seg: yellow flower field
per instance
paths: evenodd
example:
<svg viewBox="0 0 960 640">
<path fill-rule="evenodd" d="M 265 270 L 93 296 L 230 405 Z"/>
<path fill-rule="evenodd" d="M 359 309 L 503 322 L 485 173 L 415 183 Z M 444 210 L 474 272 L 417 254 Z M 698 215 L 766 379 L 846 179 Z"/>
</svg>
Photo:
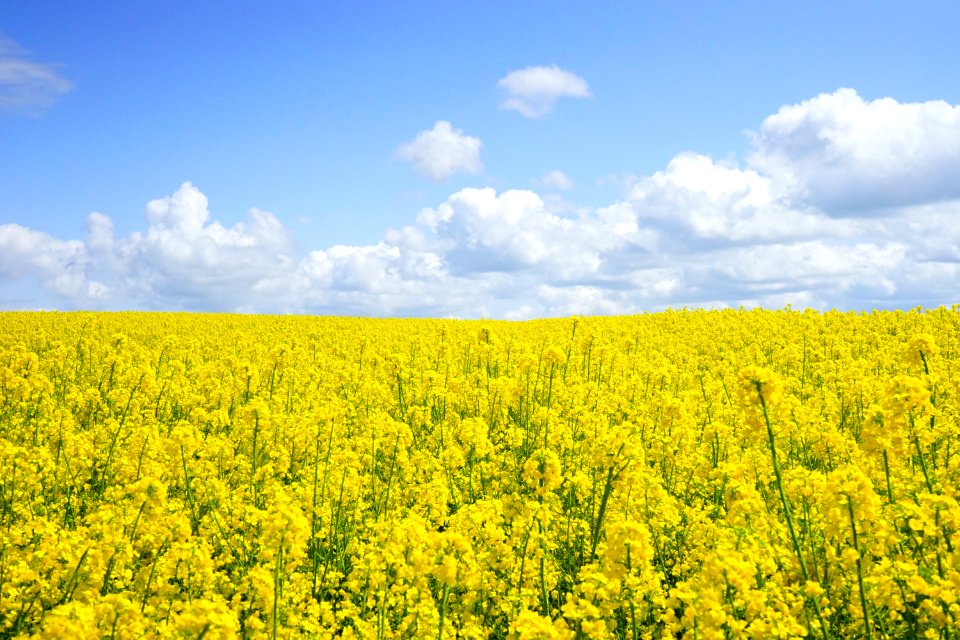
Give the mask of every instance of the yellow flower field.
<svg viewBox="0 0 960 640">
<path fill-rule="evenodd" d="M 861 314 L 780 311 L 669 312 L 632 317 L 555 319 L 521 323 L 132 313 L 0 313 L 0 638 L 593 638 L 958 638 L 960 617 L 960 308 L 938 310 Z"/>
</svg>

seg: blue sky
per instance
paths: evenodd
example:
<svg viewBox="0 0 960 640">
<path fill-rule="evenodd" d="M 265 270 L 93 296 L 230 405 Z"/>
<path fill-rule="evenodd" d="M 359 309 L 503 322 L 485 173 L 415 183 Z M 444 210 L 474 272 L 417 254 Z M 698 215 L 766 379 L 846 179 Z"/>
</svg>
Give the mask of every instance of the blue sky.
<svg viewBox="0 0 960 640">
<path fill-rule="evenodd" d="M 43 2 L 8 0 L 0 8 L 0 308 L 126 308 L 518 318 L 577 313 L 627 313 L 681 306 L 892 308 L 960 303 L 960 75 L 960 4 L 949 2 L 666 3 L 506 2 Z"/>
</svg>

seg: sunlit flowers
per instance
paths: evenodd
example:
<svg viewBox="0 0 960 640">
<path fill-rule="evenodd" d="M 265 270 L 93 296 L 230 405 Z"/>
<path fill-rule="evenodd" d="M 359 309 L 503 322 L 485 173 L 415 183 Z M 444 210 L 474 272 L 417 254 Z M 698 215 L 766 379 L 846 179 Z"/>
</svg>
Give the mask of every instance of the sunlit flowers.
<svg viewBox="0 0 960 640">
<path fill-rule="evenodd" d="M 514 639 L 955 637 L 960 619 L 960 413 L 958 309 L 865 314 L 687 310 L 618 318 L 572 318 L 523 322 L 127 314 L 0 314 L 0 635 L 13 638 L 425 638 Z"/>
</svg>

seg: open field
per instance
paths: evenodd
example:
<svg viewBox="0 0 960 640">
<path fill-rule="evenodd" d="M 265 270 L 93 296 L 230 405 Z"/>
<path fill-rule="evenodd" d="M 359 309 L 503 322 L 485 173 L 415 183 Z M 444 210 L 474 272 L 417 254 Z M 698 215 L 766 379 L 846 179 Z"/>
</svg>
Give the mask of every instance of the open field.
<svg viewBox="0 0 960 640">
<path fill-rule="evenodd" d="M 633 317 L 542 320 L 527 323 L 164 314 L 0 313 L 0 637 L 77 638 L 518 638 L 956 637 L 960 611 L 960 310 L 860 314 L 745 311 L 663 313 Z"/>
</svg>

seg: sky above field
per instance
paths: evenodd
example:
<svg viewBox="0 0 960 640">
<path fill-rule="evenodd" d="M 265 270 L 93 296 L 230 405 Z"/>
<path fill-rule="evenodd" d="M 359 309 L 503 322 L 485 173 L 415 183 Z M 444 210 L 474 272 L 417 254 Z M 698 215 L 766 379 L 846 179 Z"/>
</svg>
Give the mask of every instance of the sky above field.
<svg viewBox="0 0 960 640">
<path fill-rule="evenodd" d="M 932 307 L 960 303 L 960 2 L 411 2 L 65 1 L 5 0 L 0 6 L 0 309 L 126 309 L 507 318 L 656 311 L 664 308 L 745 306 L 855 309 Z"/>
</svg>

